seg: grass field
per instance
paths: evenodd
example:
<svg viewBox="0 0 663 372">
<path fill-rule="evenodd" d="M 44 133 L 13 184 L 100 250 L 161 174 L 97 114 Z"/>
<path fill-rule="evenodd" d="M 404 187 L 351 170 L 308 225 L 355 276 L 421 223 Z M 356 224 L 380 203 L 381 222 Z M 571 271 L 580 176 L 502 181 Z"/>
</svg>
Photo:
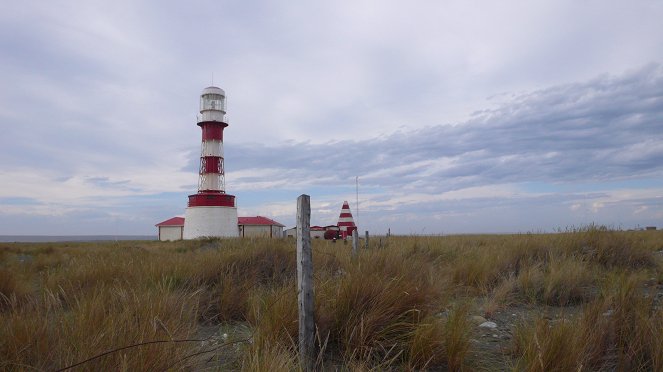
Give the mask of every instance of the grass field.
<svg viewBox="0 0 663 372">
<path fill-rule="evenodd" d="M 554 234 L 541 234 L 371 238 L 371 246 L 352 259 L 349 244 L 313 241 L 318 363 L 319 370 L 521 370 L 526 371 L 663 370 L 663 231 L 626 232 L 591 226 Z M 296 267 L 294 241 L 258 239 L 211 240 L 164 242 L 52 243 L 0 243 L 0 370 L 56 370 L 74 366 L 72 370 L 213 370 L 298 371 L 297 338 Z"/>
</svg>

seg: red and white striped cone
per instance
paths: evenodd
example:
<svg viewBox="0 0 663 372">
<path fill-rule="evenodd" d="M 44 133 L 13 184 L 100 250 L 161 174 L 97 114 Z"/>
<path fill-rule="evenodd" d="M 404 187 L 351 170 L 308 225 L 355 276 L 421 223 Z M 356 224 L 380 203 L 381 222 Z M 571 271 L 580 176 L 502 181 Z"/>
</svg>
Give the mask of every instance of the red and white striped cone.
<svg viewBox="0 0 663 372">
<path fill-rule="evenodd" d="M 344 201 L 339 218 L 338 223 L 342 239 L 346 239 L 348 236 L 352 236 L 353 232 L 358 230 L 354 222 L 353 217 L 351 213 L 349 203 L 346 201 Z"/>
</svg>

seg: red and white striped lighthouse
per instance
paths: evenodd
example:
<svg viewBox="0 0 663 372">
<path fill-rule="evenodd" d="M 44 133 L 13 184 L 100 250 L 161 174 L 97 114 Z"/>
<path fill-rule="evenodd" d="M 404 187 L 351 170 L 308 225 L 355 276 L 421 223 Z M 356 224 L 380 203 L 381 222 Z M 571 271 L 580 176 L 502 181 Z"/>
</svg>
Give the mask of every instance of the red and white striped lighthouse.
<svg viewBox="0 0 663 372">
<path fill-rule="evenodd" d="M 212 86 L 204 89 L 201 95 L 200 104 L 201 117 L 197 124 L 202 130 L 202 138 L 199 173 L 198 192 L 188 196 L 188 207 L 185 213 L 185 221 L 183 235 L 183 239 L 193 239 L 201 237 L 238 237 L 237 212 L 234 195 L 226 194 L 225 189 L 223 139 L 224 128 L 228 127 L 224 117 L 226 113 L 225 98 L 225 92 L 220 88 Z"/>
<path fill-rule="evenodd" d="M 344 201 L 339 218 L 338 223 L 341 235 L 341 238 L 345 239 L 349 236 L 351 236 L 354 234 L 353 231 L 357 231 L 357 228 L 354 222 L 353 217 L 351 213 L 349 203 L 346 201 Z"/>
</svg>

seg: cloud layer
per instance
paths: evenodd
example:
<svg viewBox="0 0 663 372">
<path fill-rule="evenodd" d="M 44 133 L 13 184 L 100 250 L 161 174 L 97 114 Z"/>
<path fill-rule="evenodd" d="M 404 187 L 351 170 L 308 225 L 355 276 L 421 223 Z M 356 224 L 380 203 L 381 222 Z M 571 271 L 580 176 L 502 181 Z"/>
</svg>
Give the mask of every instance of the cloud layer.
<svg viewBox="0 0 663 372">
<path fill-rule="evenodd" d="M 493 208 L 505 205 L 512 208 L 520 202 L 567 205 L 570 213 L 578 210 L 577 203 L 590 203 L 629 205 L 643 213 L 643 205 L 660 205 L 663 188 L 655 183 L 663 178 L 663 68 L 659 65 L 651 65 L 619 76 L 604 75 L 585 82 L 558 86 L 515 96 L 498 108 L 475 113 L 467 122 L 455 125 L 442 125 L 394 133 L 386 136 L 321 144 L 291 143 L 270 146 L 251 144 L 229 146 L 228 155 L 233 161 L 229 167 L 242 169 L 228 174 L 229 183 L 238 190 L 268 190 L 274 188 L 298 190 L 337 187 L 346 187 L 345 198 L 351 198 L 356 175 L 360 177 L 364 212 L 380 214 L 396 210 L 409 210 L 421 220 L 436 214 L 470 215 L 463 212 L 483 206 Z M 632 193 L 590 192 L 598 184 L 618 186 L 621 182 L 641 188 L 651 186 L 651 190 Z M 554 228 L 542 222 L 540 229 Z M 598 212 L 596 204 L 591 211 Z"/>
<path fill-rule="evenodd" d="M 47 3 L 30 0 L 3 3 L 0 25 L 0 234 L 142 234 L 154 232 L 153 224 L 183 212 L 187 194 L 195 191 L 200 135 L 195 119 L 200 91 L 213 80 L 227 91 L 230 126 L 226 138 L 228 191 L 237 194 L 241 214 L 265 214 L 291 225 L 294 221 L 294 201 L 300 193 L 312 194 L 317 223 L 334 223 L 343 200 L 355 201 L 355 177 L 359 176 L 359 219 L 364 227 L 379 232 L 419 233 L 539 230 L 594 221 L 628 227 L 646 224 L 663 225 L 661 210 L 662 119 L 663 3 L 648 1 L 548 1 L 525 4 L 520 1 L 472 4 L 460 1 L 404 3 L 393 1 L 343 1 L 321 4 L 296 0 L 285 4 L 200 0 L 186 3 L 125 0 Z"/>
</svg>

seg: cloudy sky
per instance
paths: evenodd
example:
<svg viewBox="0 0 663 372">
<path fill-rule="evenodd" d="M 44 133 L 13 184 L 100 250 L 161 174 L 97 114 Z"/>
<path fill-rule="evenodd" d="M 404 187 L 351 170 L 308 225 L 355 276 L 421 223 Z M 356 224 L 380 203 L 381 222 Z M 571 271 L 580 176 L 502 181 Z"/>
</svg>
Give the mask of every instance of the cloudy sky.
<svg viewBox="0 0 663 372">
<path fill-rule="evenodd" d="M 154 224 L 184 212 L 187 194 L 196 192 L 200 136 L 196 121 L 200 90 L 213 83 L 226 91 L 229 124 L 225 134 L 227 191 L 237 196 L 240 215 L 266 215 L 292 227 L 298 194 L 312 195 L 312 224 L 335 224 L 343 201 L 349 200 L 360 229 L 376 233 L 427 234 L 548 231 L 595 222 L 615 227 L 663 226 L 663 2 L 651 0 L 449 1 L 182 1 L 130 0 L 100 1 L 0 1 L 0 235 L 157 234 Z M 356 203 L 356 176 L 359 181 L 359 207 Z"/>
</svg>

